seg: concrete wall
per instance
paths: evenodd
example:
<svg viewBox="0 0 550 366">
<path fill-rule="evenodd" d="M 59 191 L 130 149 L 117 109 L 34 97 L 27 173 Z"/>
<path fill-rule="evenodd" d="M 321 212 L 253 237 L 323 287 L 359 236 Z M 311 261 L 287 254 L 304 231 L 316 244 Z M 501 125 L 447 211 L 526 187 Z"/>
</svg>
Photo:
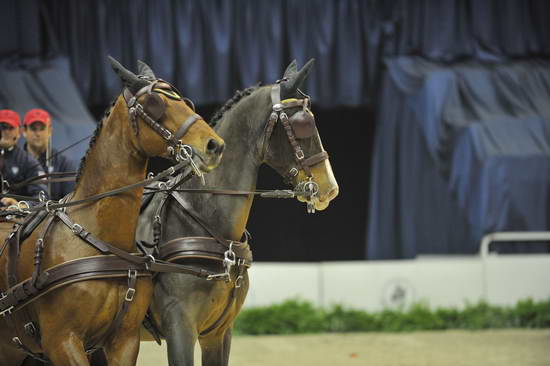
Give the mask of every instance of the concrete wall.
<svg viewBox="0 0 550 366">
<path fill-rule="evenodd" d="M 523 255 L 492 255 L 483 258 L 479 256 L 463 257 L 427 257 L 414 260 L 388 261 L 329 262 L 321 263 L 255 263 L 250 270 L 251 287 L 245 306 L 257 306 L 279 303 L 287 299 L 297 297 L 310 301 L 319 306 L 342 304 L 350 307 L 372 311 L 378 311 L 384 308 L 396 308 L 416 302 L 423 301 L 432 307 L 462 307 L 469 302 L 476 303 L 484 298 L 493 305 L 514 305 L 518 300 L 530 297 L 537 300 L 550 299 L 550 255 L 541 254 Z"/>
</svg>

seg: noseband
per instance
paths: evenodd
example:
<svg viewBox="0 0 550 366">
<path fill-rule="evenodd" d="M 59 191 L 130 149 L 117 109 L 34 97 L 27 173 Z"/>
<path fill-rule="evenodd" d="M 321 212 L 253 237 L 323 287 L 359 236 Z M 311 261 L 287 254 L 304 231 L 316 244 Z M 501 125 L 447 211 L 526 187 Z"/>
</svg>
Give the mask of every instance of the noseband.
<svg viewBox="0 0 550 366">
<path fill-rule="evenodd" d="M 175 88 L 167 82 L 161 79 L 156 80 L 147 80 L 151 82 L 146 86 L 141 88 L 134 96 L 127 87 L 123 91 L 123 95 L 129 110 L 130 120 L 136 135 L 139 135 L 139 126 L 136 119 L 139 115 L 147 125 L 167 142 L 169 155 L 174 157 L 177 162 L 189 159 L 192 155 L 193 151 L 191 147 L 183 144 L 179 141 L 186 133 L 193 124 L 203 118 L 197 114 L 190 115 L 175 133 L 171 132 L 159 123 L 166 111 L 166 105 L 164 101 L 158 94 L 163 94 L 172 99 L 179 100 L 183 100 L 189 107 L 195 111 L 193 103 L 188 98 L 182 98 Z M 138 100 L 143 94 L 147 94 L 143 104 L 139 103 Z"/>
<path fill-rule="evenodd" d="M 293 167 L 284 174 L 285 181 L 291 183 L 293 178 L 297 176 L 300 170 L 304 171 L 307 180 L 298 183 L 297 188 L 301 189 L 309 193 L 309 200 L 318 194 L 318 185 L 313 180 L 313 176 L 311 172 L 311 167 L 329 158 L 328 153 L 324 150 L 306 158 L 304 152 L 297 139 L 311 137 L 315 131 L 315 122 L 313 116 L 309 110 L 310 99 L 306 96 L 302 99 L 292 99 L 281 101 L 280 92 L 280 81 L 273 85 L 271 92 L 272 108 L 272 112 L 267 123 L 264 141 L 263 156 L 267 156 L 268 149 L 271 136 L 276 123 L 280 120 L 284 128 L 289 141 L 293 149 L 297 167 Z M 302 110 L 295 113 L 290 117 L 286 114 L 285 109 L 293 108 L 302 106 Z M 312 209 L 308 203 L 308 213 Z"/>
</svg>

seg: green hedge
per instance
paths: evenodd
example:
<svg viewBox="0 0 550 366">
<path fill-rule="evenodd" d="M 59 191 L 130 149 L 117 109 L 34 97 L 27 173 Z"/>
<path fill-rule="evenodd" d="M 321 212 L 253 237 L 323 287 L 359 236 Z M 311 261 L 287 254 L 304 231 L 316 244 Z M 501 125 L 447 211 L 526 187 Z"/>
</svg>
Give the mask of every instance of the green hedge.
<svg viewBox="0 0 550 366">
<path fill-rule="evenodd" d="M 550 328 L 550 300 L 535 303 L 531 299 L 520 301 L 513 307 L 492 306 L 484 302 L 466 305 L 464 309 L 440 308 L 433 310 L 423 303 L 415 304 L 405 311 L 397 310 L 386 310 L 376 313 L 350 309 L 339 305 L 326 309 L 317 308 L 307 301 L 293 299 L 280 304 L 263 307 L 249 308 L 242 311 L 236 321 L 235 330 L 237 334 L 248 334 L 252 335 L 267 334 L 286 334 L 336 332 L 366 332 L 370 331 L 393 332 L 425 330 L 460 329 L 513 328 Z"/>
</svg>

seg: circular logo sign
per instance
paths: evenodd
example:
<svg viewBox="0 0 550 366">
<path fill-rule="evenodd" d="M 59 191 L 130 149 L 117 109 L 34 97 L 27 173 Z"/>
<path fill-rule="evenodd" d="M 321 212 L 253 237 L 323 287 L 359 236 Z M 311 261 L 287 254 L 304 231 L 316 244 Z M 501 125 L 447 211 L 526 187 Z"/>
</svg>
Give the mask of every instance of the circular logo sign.
<svg viewBox="0 0 550 366">
<path fill-rule="evenodd" d="M 405 279 L 401 278 L 395 278 L 388 281 L 384 286 L 382 297 L 382 302 L 384 307 L 392 309 L 401 309 L 405 308 L 413 303 L 415 297 L 415 293 L 414 288 L 411 282 Z"/>
</svg>

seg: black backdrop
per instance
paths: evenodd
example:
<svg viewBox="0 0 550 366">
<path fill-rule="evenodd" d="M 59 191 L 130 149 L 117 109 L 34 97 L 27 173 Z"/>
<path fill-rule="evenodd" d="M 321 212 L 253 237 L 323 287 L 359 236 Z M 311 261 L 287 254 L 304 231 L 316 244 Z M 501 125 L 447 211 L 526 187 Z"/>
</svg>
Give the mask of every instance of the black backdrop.
<svg viewBox="0 0 550 366">
<path fill-rule="evenodd" d="M 266 261 L 308 261 L 364 259 L 365 226 L 370 177 L 370 163 L 371 149 L 374 132 L 374 123 L 364 123 L 365 120 L 373 121 L 367 108 L 356 107 L 323 109 L 314 105 L 313 108 L 324 147 L 331 155 L 330 159 L 341 193 L 325 211 L 319 211 L 312 215 L 307 213 L 305 205 L 295 200 L 284 199 L 280 200 L 255 198 L 248 226 L 253 238 L 252 242 L 255 260 Z M 258 183 L 258 189 L 286 189 L 281 177 L 273 170 L 267 166 L 261 166 Z M 168 162 L 159 158 L 151 160 L 151 171 L 159 171 L 168 167 Z M 204 116 L 212 116 L 217 106 L 198 106 L 198 112 Z M 339 127 L 345 123 L 347 128 Z"/>
<path fill-rule="evenodd" d="M 256 255 L 259 260 L 320 260 L 364 258 L 368 198 L 389 193 L 386 186 L 369 193 L 370 166 L 375 120 L 380 103 L 392 106 L 392 101 L 381 100 L 386 58 L 401 55 L 413 55 L 450 65 L 467 59 L 490 63 L 508 62 L 517 58 L 548 57 L 550 53 L 549 1 L 539 0 L 325 0 L 256 0 L 192 0 L 188 1 L 168 0 L 3 0 L 0 18 L 3 30 L 0 40 L 0 56 L 4 60 L 43 59 L 61 55 L 67 56 L 72 76 L 84 100 L 96 116 L 120 90 L 120 84 L 105 61 L 106 54 L 111 54 L 133 69 L 137 58 L 147 61 L 159 75 L 171 81 L 198 103 L 202 114 L 209 117 L 213 105 L 223 103 L 233 92 L 261 81 L 267 84 L 279 78 L 287 63 L 296 57 L 300 65 L 313 56 L 318 60 L 305 89 L 313 98 L 321 133 L 342 192 L 327 211 L 309 217 L 302 206 L 290 201 L 256 201 L 250 223 Z M 269 171 L 261 171 L 260 188 L 280 186 L 280 179 Z M 385 120 L 377 120 L 377 126 L 383 125 Z M 52 85 L 51 93 L 61 86 Z"/>
</svg>

